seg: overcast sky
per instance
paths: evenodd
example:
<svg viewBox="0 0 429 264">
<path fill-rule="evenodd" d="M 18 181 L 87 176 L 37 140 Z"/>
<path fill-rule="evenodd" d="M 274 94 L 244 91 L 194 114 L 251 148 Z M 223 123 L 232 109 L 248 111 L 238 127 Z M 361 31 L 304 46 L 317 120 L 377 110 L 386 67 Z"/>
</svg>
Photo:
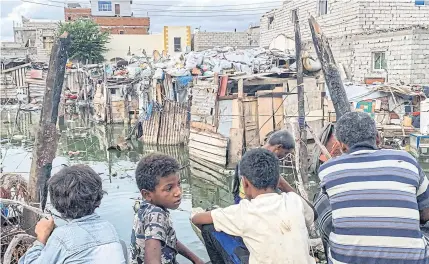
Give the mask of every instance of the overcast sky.
<svg viewBox="0 0 429 264">
<path fill-rule="evenodd" d="M 194 29 L 200 27 L 202 31 L 232 31 L 236 29 L 240 31 L 244 30 L 251 25 L 259 24 L 259 19 L 262 13 L 281 6 L 281 0 L 237 0 L 233 1 L 229 0 L 167 0 L 169 1 L 155 0 L 146 1 L 142 0 L 134 0 L 132 8 L 135 16 L 146 16 L 148 12 L 151 19 L 151 33 L 155 33 L 162 32 L 163 25 L 189 25 Z M 29 3 L 18 0 L 0 0 L 1 6 L 1 29 L 0 36 L 2 41 L 13 41 L 13 21 L 21 23 L 21 16 L 36 19 L 41 19 L 64 20 L 64 2 L 78 2 L 84 5 L 89 5 L 89 0 L 22 0 L 25 1 L 42 3 L 40 4 Z"/>
</svg>

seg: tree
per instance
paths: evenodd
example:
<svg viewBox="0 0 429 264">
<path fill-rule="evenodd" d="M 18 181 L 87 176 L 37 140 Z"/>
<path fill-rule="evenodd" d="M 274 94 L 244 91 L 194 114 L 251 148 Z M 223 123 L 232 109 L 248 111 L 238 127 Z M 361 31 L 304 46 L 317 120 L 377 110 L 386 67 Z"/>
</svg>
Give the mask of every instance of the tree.
<svg viewBox="0 0 429 264">
<path fill-rule="evenodd" d="M 59 36 L 64 32 L 68 32 L 71 36 L 71 46 L 69 52 L 69 58 L 77 60 L 84 63 L 100 63 L 104 61 L 104 54 L 108 49 L 106 48 L 106 44 L 109 43 L 109 32 L 102 32 L 97 24 L 93 21 L 89 19 L 80 19 L 75 21 L 71 22 L 60 23 L 59 28 Z"/>
</svg>

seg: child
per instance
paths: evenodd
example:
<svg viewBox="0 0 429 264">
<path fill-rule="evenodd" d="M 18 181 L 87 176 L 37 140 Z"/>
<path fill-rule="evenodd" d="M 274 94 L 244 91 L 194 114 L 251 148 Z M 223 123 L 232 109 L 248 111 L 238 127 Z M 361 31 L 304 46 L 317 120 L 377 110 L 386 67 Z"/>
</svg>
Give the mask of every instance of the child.
<svg viewBox="0 0 429 264">
<path fill-rule="evenodd" d="M 55 228 L 54 218 L 47 219 L 43 218 L 36 224 L 35 231 L 38 239 L 19 261 L 19 264 L 42 264 L 97 263 L 106 263 L 125 264 L 125 258 L 123 249 L 120 242 L 119 237 L 114 227 L 108 222 L 100 218 L 94 211 L 100 204 L 103 196 L 105 192 L 102 189 L 102 180 L 98 174 L 88 166 L 82 165 L 74 165 L 63 169 L 49 179 L 48 186 L 51 204 L 67 222 L 67 224 Z"/>
<path fill-rule="evenodd" d="M 143 158 L 137 166 L 135 174 L 137 185 L 143 198 L 141 205 L 135 216 L 131 239 L 131 264 L 150 264 L 154 263 L 159 264 L 177 264 L 176 258 L 177 252 L 194 263 L 200 264 L 205 263 L 177 240 L 168 209 L 177 209 L 181 202 L 181 192 L 179 170 L 179 164 L 175 159 L 169 156 L 161 154 L 152 154 Z"/>
<path fill-rule="evenodd" d="M 229 247 L 236 245 L 241 249 L 236 237 L 242 237 L 245 245 L 250 251 L 249 264 L 283 263 L 305 264 L 314 263 L 314 259 L 309 256 L 308 232 L 306 225 L 310 227 L 314 218 L 313 209 L 299 196 L 293 192 L 277 194 L 275 190 L 280 179 L 278 161 L 273 153 L 265 149 L 259 148 L 247 152 L 243 157 L 240 163 L 240 173 L 242 177 L 242 183 L 247 199 L 241 200 L 239 204 L 234 205 L 221 209 L 216 209 L 210 212 L 196 214 L 192 219 L 193 223 L 197 225 L 204 225 L 213 224 L 215 231 L 203 227 L 203 235 L 208 253 L 213 263 L 239 263 L 245 259 L 242 255 L 244 251 L 234 250 Z"/>
</svg>

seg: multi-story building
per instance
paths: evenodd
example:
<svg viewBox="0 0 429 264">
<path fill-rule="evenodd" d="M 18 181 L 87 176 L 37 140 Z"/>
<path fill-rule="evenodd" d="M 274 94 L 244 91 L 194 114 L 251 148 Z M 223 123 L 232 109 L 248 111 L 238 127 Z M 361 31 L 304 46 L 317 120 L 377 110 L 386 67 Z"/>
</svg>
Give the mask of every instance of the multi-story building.
<svg viewBox="0 0 429 264">
<path fill-rule="evenodd" d="M 260 20 L 261 30 L 260 46 L 269 47 L 279 39 L 283 39 L 284 45 L 287 49 L 293 49 L 294 31 L 294 22 L 291 14 L 295 9 L 298 13 L 304 48 L 309 51 L 314 50 L 308 20 L 309 16 L 314 16 L 325 34 L 330 40 L 330 45 L 337 63 L 341 63 L 350 73 L 352 81 L 363 81 L 369 78 L 384 78 L 387 82 L 413 84 L 429 84 L 429 22 L 429 5 L 427 1 L 407 0 L 379 0 L 375 1 L 367 0 L 288 0 L 283 2 L 282 6 L 263 15 Z"/>
<path fill-rule="evenodd" d="M 70 3 L 64 10 L 65 21 L 73 21 L 82 18 L 86 18 L 94 20 L 100 27 L 103 31 L 107 31 L 113 34 L 127 34 L 140 35 L 149 34 L 150 24 L 150 19 L 147 17 L 135 17 L 131 9 L 132 1 L 130 0 L 115 0 L 111 1 L 105 0 L 90 0 L 91 6 L 90 8 L 82 8 L 78 3 Z"/>
</svg>

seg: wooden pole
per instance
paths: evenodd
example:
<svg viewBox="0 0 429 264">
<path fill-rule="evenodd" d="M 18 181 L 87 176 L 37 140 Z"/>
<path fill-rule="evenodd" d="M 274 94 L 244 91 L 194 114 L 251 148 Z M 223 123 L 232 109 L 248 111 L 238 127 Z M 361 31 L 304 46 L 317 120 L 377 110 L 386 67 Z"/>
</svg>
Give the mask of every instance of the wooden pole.
<svg viewBox="0 0 429 264">
<path fill-rule="evenodd" d="M 308 130 L 312 135 L 315 141 L 316 145 L 320 148 L 322 152 L 326 157 L 327 159 L 331 159 L 332 157 L 329 152 L 326 148 L 321 142 L 319 138 L 316 134 L 312 128 L 312 127 L 307 124 L 306 125 Z"/>
<path fill-rule="evenodd" d="M 44 210 L 47 198 L 47 181 L 51 175 L 52 164 L 57 148 L 59 138 L 59 134 L 56 127 L 58 116 L 58 108 L 61 97 L 65 72 L 65 67 L 67 60 L 67 55 L 70 44 L 70 37 L 66 31 L 64 34 L 60 36 L 52 48 L 43 102 L 43 106 L 40 119 L 40 123 L 35 140 L 28 190 L 30 203 L 40 203 L 41 210 Z M 30 213 L 26 215 L 24 210 L 24 220 L 27 225 L 23 226 L 34 226 L 35 222 L 37 216 Z"/>
<path fill-rule="evenodd" d="M 351 107 L 346 94 L 342 80 L 328 41 L 327 37 L 323 33 L 319 25 L 312 15 L 309 19 L 309 23 L 316 52 L 321 63 L 326 83 L 335 109 L 336 115 L 336 120 L 339 120 L 340 117 L 346 113 L 351 111 Z"/>
<path fill-rule="evenodd" d="M 238 154 L 238 159 L 236 160 L 241 160 L 242 155 L 243 155 L 246 150 L 246 138 L 245 127 L 244 106 L 243 102 L 244 96 L 244 82 L 242 78 L 241 77 L 238 81 L 238 99 L 237 99 L 239 118 L 239 134 L 240 136 L 241 134 L 239 146 L 240 144 L 242 146 L 238 148 L 241 150 Z"/>
<path fill-rule="evenodd" d="M 304 93 L 303 74 L 302 51 L 302 47 L 300 29 L 299 20 L 297 10 L 294 10 L 293 13 L 294 18 L 295 38 L 296 59 L 297 73 L 297 83 L 298 105 L 298 115 L 299 133 L 297 133 L 297 144 L 300 144 L 299 151 L 295 154 L 300 156 L 299 159 L 300 163 L 295 165 L 300 167 L 300 175 L 304 184 L 308 182 L 308 152 L 306 144 L 307 142 L 307 133 L 305 125 L 305 110 Z"/>
</svg>

